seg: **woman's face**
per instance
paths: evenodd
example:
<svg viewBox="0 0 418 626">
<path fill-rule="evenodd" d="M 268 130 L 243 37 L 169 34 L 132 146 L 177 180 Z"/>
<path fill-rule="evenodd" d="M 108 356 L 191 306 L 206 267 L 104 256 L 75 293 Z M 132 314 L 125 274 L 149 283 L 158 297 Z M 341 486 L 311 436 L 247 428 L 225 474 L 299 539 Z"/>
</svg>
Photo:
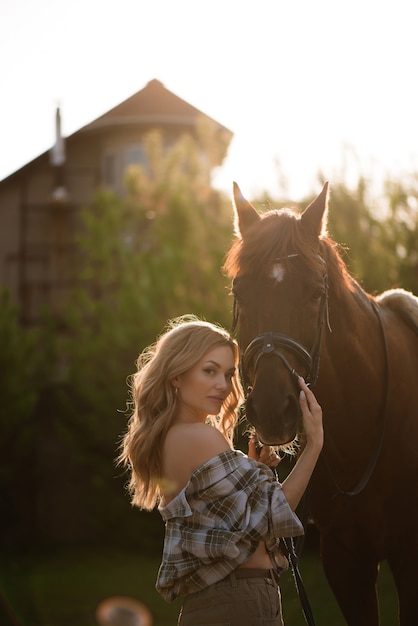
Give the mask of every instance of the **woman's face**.
<svg viewBox="0 0 418 626">
<path fill-rule="evenodd" d="M 223 403 L 232 390 L 232 379 L 235 372 L 234 354 L 232 348 L 228 346 L 218 346 L 210 351 L 192 368 L 175 379 L 173 383 L 178 389 L 177 395 L 179 406 L 179 418 L 186 421 L 205 421 L 208 415 L 217 415 Z"/>
</svg>

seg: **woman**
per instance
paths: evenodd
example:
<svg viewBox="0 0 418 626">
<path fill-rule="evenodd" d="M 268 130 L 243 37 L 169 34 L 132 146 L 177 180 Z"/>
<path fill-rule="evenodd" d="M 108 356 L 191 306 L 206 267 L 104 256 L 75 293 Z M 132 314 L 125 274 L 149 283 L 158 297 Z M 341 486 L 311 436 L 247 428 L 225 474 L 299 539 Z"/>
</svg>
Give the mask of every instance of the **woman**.
<svg viewBox="0 0 418 626">
<path fill-rule="evenodd" d="M 288 564 L 279 549 L 280 537 L 303 534 L 303 527 L 294 512 L 306 488 L 323 444 L 322 412 L 313 395 L 302 379 L 300 399 L 306 443 L 293 470 L 281 485 L 269 467 L 276 467 L 280 459 L 270 446 L 257 447 L 255 438 L 250 439 L 248 456 L 233 448 L 233 434 L 243 396 L 238 376 L 239 351 L 236 342 L 222 328 L 190 316 L 174 320 L 163 335 L 138 358 L 138 370 L 132 378 L 132 401 L 134 410 L 122 446 L 120 460 L 131 469 L 129 486 L 133 504 L 149 511 L 157 504 L 166 526 L 163 556 L 157 579 L 157 589 L 168 602 L 185 595 L 178 625 L 185 626 L 227 624 L 234 626 L 283 625 L 277 577 Z"/>
</svg>

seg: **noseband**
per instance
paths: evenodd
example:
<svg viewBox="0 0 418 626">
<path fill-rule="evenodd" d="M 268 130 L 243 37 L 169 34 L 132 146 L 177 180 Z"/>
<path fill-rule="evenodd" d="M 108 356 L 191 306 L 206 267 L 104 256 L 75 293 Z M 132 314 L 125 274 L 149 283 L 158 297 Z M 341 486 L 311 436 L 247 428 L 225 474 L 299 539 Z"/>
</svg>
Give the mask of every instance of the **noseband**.
<svg viewBox="0 0 418 626">
<path fill-rule="evenodd" d="M 300 343 L 288 336 L 270 331 L 258 335 L 247 347 L 242 357 L 242 376 L 246 393 L 251 386 L 248 374 L 252 369 L 253 378 L 261 359 L 275 357 L 279 358 L 293 377 L 297 378 L 299 374 L 295 368 L 291 366 L 283 351 L 292 353 L 298 361 L 308 372 L 304 379 L 311 386 L 315 385 L 319 374 L 320 356 L 324 326 L 331 332 L 329 318 L 328 295 L 328 277 L 326 273 L 322 276 L 324 288 L 321 300 L 316 333 L 312 347 L 309 351 Z M 236 327 L 238 314 L 236 305 L 234 305 L 234 327 Z M 293 257 L 298 255 L 289 255 Z"/>
<path fill-rule="evenodd" d="M 261 357 L 279 357 L 292 376 L 298 377 L 298 372 L 290 364 L 281 350 L 286 350 L 293 353 L 297 357 L 299 361 L 305 365 L 310 373 L 312 369 L 312 358 L 308 351 L 300 344 L 288 336 L 279 333 L 265 332 L 254 339 L 248 346 L 244 353 L 242 361 L 243 372 L 248 372 L 250 364 L 254 362 L 253 369 L 255 375 Z"/>
</svg>

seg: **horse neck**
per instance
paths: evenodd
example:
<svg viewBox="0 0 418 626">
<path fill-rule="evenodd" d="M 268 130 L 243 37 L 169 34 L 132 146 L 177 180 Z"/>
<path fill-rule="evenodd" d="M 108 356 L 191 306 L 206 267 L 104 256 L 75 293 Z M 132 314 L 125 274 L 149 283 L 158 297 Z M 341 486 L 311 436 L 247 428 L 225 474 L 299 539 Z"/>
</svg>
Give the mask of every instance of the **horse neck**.
<svg viewBox="0 0 418 626">
<path fill-rule="evenodd" d="M 321 358 L 319 382 L 323 397 L 329 395 L 328 385 L 333 385 L 342 399 L 352 408 L 358 402 L 375 405 L 382 393 L 385 378 L 386 356 L 383 335 L 379 320 L 373 306 L 373 300 L 361 288 L 358 284 L 354 283 L 354 291 L 344 290 L 336 295 L 330 285 L 329 313 L 331 332 L 326 332 Z"/>
<path fill-rule="evenodd" d="M 320 373 L 316 393 L 323 410 L 324 418 L 325 440 L 324 454 L 329 465 L 333 467 L 333 474 L 341 484 L 356 485 L 361 477 L 357 468 L 366 468 L 382 430 L 382 422 L 386 409 L 388 378 L 385 342 L 378 315 L 374 309 L 372 299 L 357 285 L 355 291 L 346 293 L 339 299 L 330 296 L 330 322 L 333 332 L 327 334 L 322 351 Z M 356 462 L 352 462 L 354 449 Z"/>
</svg>

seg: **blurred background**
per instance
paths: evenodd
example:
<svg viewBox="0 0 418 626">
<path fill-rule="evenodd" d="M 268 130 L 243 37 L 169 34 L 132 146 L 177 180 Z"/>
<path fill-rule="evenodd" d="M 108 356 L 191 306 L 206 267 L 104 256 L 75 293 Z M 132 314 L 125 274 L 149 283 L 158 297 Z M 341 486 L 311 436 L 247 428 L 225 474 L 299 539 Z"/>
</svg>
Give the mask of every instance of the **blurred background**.
<svg viewBox="0 0 418 626">
<path fill-rule="evenodd" d="M 0 112 L 0 424 L 1 624 L 19 626 L 92 626 L 98 622 L 98 606 L 110 596 L 128 597 L 147 604 L 155 626 L 175 624 L 179 605 L 166 605 L 154 590 L 164 531 L 160 515 L 132 509 L 125 488 L 126 476 L 114 461 L 129 413 L 127 381 L 140 351 L 157 337 L 169 318 L 190 312 L 230 328 L 232 305 L 228 282 L 220 269 L 233 236 L 232 179 L 260 211 L 289 206 L 301 211 L 320 190 L 325 178 L 331 182 L 329 233 L 340 245 L 352 275 L 372 294 L 397 285 L 418 294 L 418 188 L 416 106 L 413 65 L 417 54 L 410 3 L 350 2 L 258 2 L 152 2 L 122 0 L 117 3 L 4 0 L 0 7 L 0 56 L 3 67 Z M 320 568 L 316 530 L 310 527 L 300 566 L 318 622 L 334 626 L 344 623 Z M 383 626 L 395 623 L 396 609 L 391 576 L 384 566 L 379 579 Z M 296 626 L 304 623 L 290 572 L 282 582 L 285 619 Z M 246 451 L 245 439 L 239 435 L 237 445 Z"/>
</svg>

